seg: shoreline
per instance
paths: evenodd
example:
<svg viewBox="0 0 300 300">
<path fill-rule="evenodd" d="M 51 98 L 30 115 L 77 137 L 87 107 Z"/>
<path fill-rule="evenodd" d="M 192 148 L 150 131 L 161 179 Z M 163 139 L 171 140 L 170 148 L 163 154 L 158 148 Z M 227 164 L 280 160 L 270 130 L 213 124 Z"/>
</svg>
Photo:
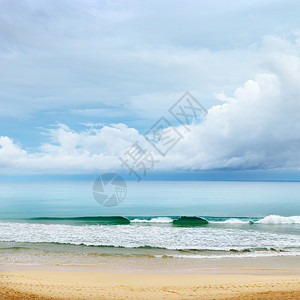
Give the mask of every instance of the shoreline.
<svg viewBox="0 0 300 300">
<path fill-rule="evenodd" d="M 150 270 L 150 266 L 143 265 L 131 266 L 131 264 L 126 264 L 122 266 L 119 266 L 119 269 L 112 265 L 111 266 L 75 265 L 45 265 L 5 264 L 0 264 L 0 274 L 8 272 L 30 272 L 32 271 L 79 272 L 110 274 L 131 275 L 156 275 L 169 276 L 176 275 L 174 276 L 211 275 L 252 275 L 275 276 L 300 276 L 300 269 L 296 268 L 293 269 L 289 268 L 259 268 L 229 267 L 224 265 L 223 267 L 217 267 L 213 265 L 210 267 L 198 268 L 186 270 L 181 267 L 171 267 L 166 270 L 165 266 L 158 263 L 152 265 L 152 270 Z"/>
<path fill-rule="evenodd" d="M 0 298 L 5 299 L 110 299 L 296 299 L 300 297 L 300 275 L 288 275 L 276 272 L 272 275 L 266 275 L 264 270 L 255 269 L 256 275 L 249 274 L 244 270 L 239 274 L 193 274 L 187 275 L 135 274 L 105 273 L 101 272 L 83 271 L 79 268 L 69 271 L 64 271 L 58 266 L 52 270 L 40 270 L 4 271 L 0 272 Z"/>
<path fill-rule="evenodd" d="M 186 258 L 139 256 L 127 256 L 117 255 L 113 256 L 91 255 L 82 253 L 80 254 L 76 253 L 71 256 L 67 253 L 59 253 L 59 260 L 56 252 L 49 252 L 44 254 L 42 260 L 40 253 L 33 253 L 21 250 L 14 257 L 14 260 L 8 260 L 6 264 L 3 259 L 0 265 L 0 271 L 41 270 L 80 271 L 110 273 L 129 274 L 144 274 L 167 275 L 212 274 L 257 274 L 257 272 L 267 275 L 281 274 L 284 275 L 300 275 L 300 263 L 299 256 L 280 256 L 258 257 L 245 257 L 195 258 Z M 27 258 L 30 253 L 30 259 Z"/>
</svg>

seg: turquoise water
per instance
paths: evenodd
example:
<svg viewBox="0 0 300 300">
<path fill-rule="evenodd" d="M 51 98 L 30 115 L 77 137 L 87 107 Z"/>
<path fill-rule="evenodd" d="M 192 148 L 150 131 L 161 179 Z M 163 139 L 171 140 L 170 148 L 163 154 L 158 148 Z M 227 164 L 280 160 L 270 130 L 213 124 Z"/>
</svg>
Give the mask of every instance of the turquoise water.
<svg viewBox="0 0 300 300">
<path fill-rule="evenodd" d="M 74 253 L 87 255 L 93 257 L 114 255 L 125 256 L 181 257 L 198 258 L 235 256 L 239 257 L 300 255 L 300 183 L 296 182 L 138 182 L 127 182 L 127 197 L 118 207 L 103 207 L 94 200 L 92 192 L 93 182 L 0 182 L 0 263 L 27 261 L 31 263 L 51 253 L 57 258 L 56 253 L 67 253 L 71 262 L 76 263 L 79 255 L 72 257 Z M 200 219 L 192 219 L 192 223 L 184 219 L 177 221 L 182 216 L 196 216 Z M 84 261 L 84 255 L 80 259 Z"/>
<path fill-rule="evenodd" d="M 300 215 L 300 183 L 296 182 L 174 182 L 127 182 L 128 187 L 126 199 L 118 206 L 110 208 L 100 206 L 94 199 L 92 193 L 93 182 L 86 181 L 84 182 L 0 182 L 0 218 L 60 217 L 103 216 L 175 216 L 186 215 L 230 217 L 238 216 L 261 217 L 273 214 L 284 216 Z"/>
</svg>

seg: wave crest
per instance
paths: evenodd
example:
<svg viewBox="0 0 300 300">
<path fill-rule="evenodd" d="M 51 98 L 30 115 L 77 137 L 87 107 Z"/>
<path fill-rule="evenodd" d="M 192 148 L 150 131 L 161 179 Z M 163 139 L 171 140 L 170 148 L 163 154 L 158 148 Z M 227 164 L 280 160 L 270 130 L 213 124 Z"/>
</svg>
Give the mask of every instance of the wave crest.
<svg viewBox="0 0 300 300">
<path fill-rule="evenodd" d="M 287 217 L 276 215 L 270 215 L 266 217 L 265 217 L 262 219 L 255 222 L 255 224 L 300 224 L 300 216 L 293 216 Z"/>
<path fill-rule="evenodd" d="M 173 219 L 168 217 L 159 217 L 155 218 L 151 218 L 150 220 L 144 219 L 136 219 L 129 221 L 132 223 L 172 223 Z"/>
</svg>

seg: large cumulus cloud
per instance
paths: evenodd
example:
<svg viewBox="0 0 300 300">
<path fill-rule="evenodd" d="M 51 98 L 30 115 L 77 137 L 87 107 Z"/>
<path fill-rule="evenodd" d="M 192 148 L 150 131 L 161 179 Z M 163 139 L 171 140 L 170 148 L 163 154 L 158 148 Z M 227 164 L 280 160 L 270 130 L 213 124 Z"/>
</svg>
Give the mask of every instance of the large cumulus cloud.
<svg viewBox="0 0 300 300">
<path fill-rule="evenodd" d="M 182 127 L 176 128 L 184 135 L 184 139 L 180 141 L 156 167 L 157 169 L 170 170 L 178 169 L 191 170 L 234 169 L 263 169 L 267 170 L 280 169 L 298 170 L 300 165 L 300 61 L 297 52 L 298 44 L 296 43 L 286 51 L 278 51 L 270 54 L 266 60 L 269 71 L 257 75 L 236 89 L 233 95 L 217 94 L 220 103 L 210 108 L 204 121 L 199 124 L 191 125 L 189 133 Z M 107 169 L 120 169 L 120 162 L 118 158 L 133 144 L 138 141 L 145 147 L 152 151 L 156 158 L 160 156 L 147 144 L 141 132 L 133 128 L 129 128 L 124 124 L 115 124 L 97 127 L 90 126 L 85 130 L 76 132 L 65 125 L 61 124 L 55 128 L 45 132 L 49 137 L 49 142 L 42 144 L 40 148 L 33 152 L 27 152 L 9 137 L 0 137 L 0 165 L 2 170 L 13 170 L 19 172 L 67 173 L 73 172 L 84 173 Z M 284 46 L 286 41 L 278 40 L 276 42 Z"/>
</svg>

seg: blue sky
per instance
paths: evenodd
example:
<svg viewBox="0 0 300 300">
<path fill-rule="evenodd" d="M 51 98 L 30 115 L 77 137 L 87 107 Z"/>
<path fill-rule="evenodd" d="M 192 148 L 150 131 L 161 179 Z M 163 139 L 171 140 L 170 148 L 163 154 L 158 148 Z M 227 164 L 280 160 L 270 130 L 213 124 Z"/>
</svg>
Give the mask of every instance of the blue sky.
<svg viewBox="0 0 300 300">
<path fill-rule="evenodd" d="M 54 0 L 50 1 L 36 0 L 0 0 L 0 170 L 1 178 L 8 176 L 32 175 L 93 174 L 109 170 L 122 170 L 119 158 L 137 141 L 159 161 L 153 170 L 160 174 L 193 174 L 208 174 L 222 172 L 224 179 L 234 172 L 276 174 L 278 178 L 297 178 L 300 165 L 300 101 L 299 97 L 300 67 L 300 3 L 295 1 L 130 1 Z M 143 134 L 162 116 L 166 117 L 184 137 L 163 158 L 145 141 Z M 187 90 L 209 111 L 206 117 L 191 124 L 188 130 L 169 115 L 168 110 Z M 249 177 L 260 178 L 260 174 Z"/>
</svg>

